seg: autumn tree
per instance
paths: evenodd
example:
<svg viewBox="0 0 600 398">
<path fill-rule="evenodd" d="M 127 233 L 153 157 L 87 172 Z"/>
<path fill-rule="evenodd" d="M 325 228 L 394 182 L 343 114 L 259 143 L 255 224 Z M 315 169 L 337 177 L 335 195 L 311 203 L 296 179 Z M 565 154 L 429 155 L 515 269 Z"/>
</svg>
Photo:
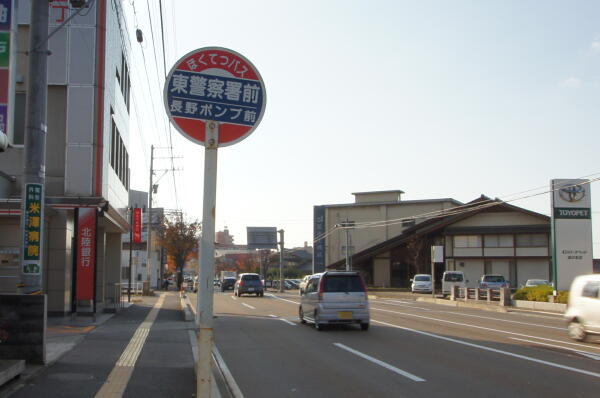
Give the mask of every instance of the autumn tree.
<svg viewBox="0 0 600 398">
<path fill-rule="evenodd" d="M 182 272 L 186 261 L 193 255 L 194 251 L 198 246 L 198 241 L 200 237 L 201 225 L 197 220 L 192 222 L 188 222 L 180 215 L 170 217 L 165 217 L 158 239 L 161 246 L 165 248 L 168 256 L 172 258 L 175 264 L 177 279 L 177 288 L 180 289 L 183 281 L 183 276 Z"/>
</svg>

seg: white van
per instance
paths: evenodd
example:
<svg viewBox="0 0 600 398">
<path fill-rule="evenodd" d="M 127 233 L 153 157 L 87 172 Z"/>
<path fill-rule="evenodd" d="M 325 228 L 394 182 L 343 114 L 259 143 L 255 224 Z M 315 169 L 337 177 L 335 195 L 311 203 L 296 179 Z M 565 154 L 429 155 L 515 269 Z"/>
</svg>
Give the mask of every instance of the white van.
<svg viewBox="0 0 600 398">
<path fill-rule="evenodd" d="M 465 280 L 465 276 L 463 271 L 444 271 L 442 278 L 442 294 L 445 296 L 450 294 L 453 286 L 457 286 L 460 288 L 466 287 L 467 280 Z"/>
<path fill-rule="evenodd" d="M 577 276 L 572 283 L 569 295 L 568 307 L 564 317 L 568 325 L 568 333 L 569 337 L 575 340 L 582 341 L 586 339 L 587 334 L 593 334 L 600 335 L 600 274 Z"/>
</svg>

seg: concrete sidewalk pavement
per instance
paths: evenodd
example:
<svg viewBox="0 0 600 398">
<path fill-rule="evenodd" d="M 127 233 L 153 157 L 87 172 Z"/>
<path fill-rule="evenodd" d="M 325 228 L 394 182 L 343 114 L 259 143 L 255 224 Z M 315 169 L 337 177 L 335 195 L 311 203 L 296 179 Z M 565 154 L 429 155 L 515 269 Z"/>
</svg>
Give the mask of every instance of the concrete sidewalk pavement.
<svg viewBox="0 0 600 398">
<path fill-rule="evenodd" d="M 143 297 L 140 301 L 117 313 L 102 315 L 96 320 L 80 317 L 72 321 L 68 318 L 49 319 L 47 342 L 47 355 L 48 363 L 44 366 L 28 365 L 22 376 L 0 388 L 0 397 L 35 397 L 42 396 L 65 397 L 129 397 L 196 396 L 196 386 L 193 355 L 189 337 L 189 330 L 194 330 L 195 324 L 184 321 L 179 294 L 175 292 L 159 292 L 153 297 Z M 213 396 L 220 397 L 222 393 L 216 388 Z"/>
</svg>

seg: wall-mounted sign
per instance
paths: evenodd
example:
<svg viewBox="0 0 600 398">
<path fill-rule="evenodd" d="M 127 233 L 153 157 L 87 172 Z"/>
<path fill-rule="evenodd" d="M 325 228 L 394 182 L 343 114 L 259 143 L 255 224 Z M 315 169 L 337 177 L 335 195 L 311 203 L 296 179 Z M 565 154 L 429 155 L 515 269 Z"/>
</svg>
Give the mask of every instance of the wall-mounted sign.
<svg viewBox="0 0 600 398">
<path fill-rule="evenodd" d="M 77 221 L 77 235 L 76 288 L 76 300 L 94 300 L 94 284 L 96 253 L 97 213 L 96 208 L 78 208 Z"/>
</svg>

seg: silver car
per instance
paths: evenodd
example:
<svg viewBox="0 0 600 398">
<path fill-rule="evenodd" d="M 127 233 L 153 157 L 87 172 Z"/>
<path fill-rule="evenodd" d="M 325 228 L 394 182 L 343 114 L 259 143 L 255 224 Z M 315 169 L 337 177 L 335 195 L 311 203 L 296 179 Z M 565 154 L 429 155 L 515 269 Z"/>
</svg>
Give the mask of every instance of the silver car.
<svg viewBox="0 0 600 398">
<path fill-rule="evenodd" d="M 364 281 L 358 272 L 344 271 L 329 271 L 313 275 L 309 280 L 302 296 L 299 308 L 299 318 L 302 323 L 312 322 L 317 330 L 322 330 L 326 325 L 339 324 L 359 324 L 362 330 L 368 330 L 370 320 L 368 296 Z"/>
</svg>

